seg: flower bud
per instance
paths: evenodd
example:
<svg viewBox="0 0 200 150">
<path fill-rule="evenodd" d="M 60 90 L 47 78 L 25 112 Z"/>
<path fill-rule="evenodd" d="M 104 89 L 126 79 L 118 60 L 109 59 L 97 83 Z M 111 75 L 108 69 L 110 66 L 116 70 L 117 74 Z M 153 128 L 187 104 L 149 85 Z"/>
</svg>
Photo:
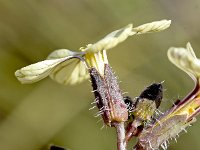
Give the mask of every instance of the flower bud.
<svg viewBox="0 0 200 150">
<path fill-rule="evenodd" d="M 112 123 L 115 122 L 125 122 L 128 118 L 128 110 L 126 105 L 123 100 L 123 97 L 116 78 L 114 75 L 112 70 L 108 64 L 105 64 L 105 68 L 103 77 L 96 69 L 97 68 L 90 68 L 89 70 L 93 89 L 97 106 L 99 109 L 100 113 L 102 116 L 105 124 L 112 126 Z"/>
</svg>

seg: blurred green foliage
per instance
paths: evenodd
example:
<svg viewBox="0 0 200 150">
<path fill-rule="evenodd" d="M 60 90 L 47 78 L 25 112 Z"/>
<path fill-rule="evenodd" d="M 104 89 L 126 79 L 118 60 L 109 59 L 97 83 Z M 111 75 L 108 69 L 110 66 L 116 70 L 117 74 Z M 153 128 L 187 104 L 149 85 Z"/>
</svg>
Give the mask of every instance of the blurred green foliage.
<svg viewBox="0 0 200 150">
<path fill-rule="evenodd" d="M 196 54 L 200 56 L 200 46 L 199 42 L 200 38 L 200 19 L 197 18 L 200 13 L 200 1 L 196 0 L 191 1 L 183 0 L 162 0 L 158 1 L 152 0 L 103 0 L 99 1 L 95 0 L 50 0 L 0 0 L 0 83 L 1 87 L 0 92 L 0 149 L 5 150 L 38 150 L 47 149 L 48 145 L 53 143 L 74 150 L 86 150 L 93 149 L 97 150 L 108 149 L 116 149 L 115 130 L 108 128 L 100 129 L 103 124 L 97 122 L 100 118 L 93 117 L 97 110 L 88 111 L 94 98 L 88 81 L 76 86 L 66 86 L 60 85 L 49 79 L 45 79 L 41 82 L 30 85 L 21 85 L 14 76 L 15 70 L 35 62 L 45 59 L 48 54 L 56 49 L 64 48 L 76 50 L 80 47 L 98 40 L 106 34 L 127 24 L 133 22 L 135 26 L 149 22 L 164 19 L 171 19 L 172 23 L 171 27 L 165 31 L 157 33 L 132 37 L 122 44 L 108 52 L 109 61 L 121 81 L 121 88 L 131 96 L 137 96 L 144 87 L 155 81 L 159 82 L 165 80 L 164 86 L 166 90 L 162 106 L 163 110 L 172 104 L 176 98 L 182 98 L 189 92 L 193 85 L 192 80 L 185 74 L 170 63 L 167 59 L 166 53 L 169 46 L 180 46 L 184 47 L 187 41 L 190 41 L 196 51 Z M 195 150 L 200 149 L 200 144 L 197 140 L 200 136 L 199 122 L 189 129 L 189 133 L 185 134 L 178 139 L 179 143 L 170 145 L 170 150 L 176 149 L 186 150 L 191 148 Z"/>
</svg>

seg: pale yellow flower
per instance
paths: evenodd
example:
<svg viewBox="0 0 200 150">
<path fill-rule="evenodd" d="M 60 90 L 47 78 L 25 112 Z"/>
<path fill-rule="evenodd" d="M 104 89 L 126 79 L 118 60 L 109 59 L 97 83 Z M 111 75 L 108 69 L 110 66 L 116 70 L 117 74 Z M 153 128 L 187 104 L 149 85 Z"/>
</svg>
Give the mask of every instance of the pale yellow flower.
<svg viewBox="0 0 200 150">
<path fill-rule="evenodd" d="M 200 59 L 197 58 L 190 43 L 187 43 L 186 48 L 177 48 L 173 47 L 168 50 L 168 57 L 171 62 L 184 71 L 195 81 L 196 87 L 194 88 L 194 92 L 193 92 L 190 94 L 191 96 L 188 95 L 184 100 L 180 102 L 179 107 L 171 114 L 169 115 L 186 115 L 188 119 L 196 115 L 196 113 L 200 111 L 200 91 L 199 87 L 200 83 L 199 84 L 200 72 Z"/>
<path fill-rule="evenodd" d="M 161 31 L 169 27 L 172 21 L 169 20 L 160 20 L 162 21 L 157 21 L 139 26 L 135 28 L 131 27 L 134 25 L 130 24 L 118 30 L 112 32 L 99 41 L 93 44 L 89 44 L 84 48 L 80 48 L 80 52 L 73 52 L 69 50 L 65 49 L 56 50 L 49 55 L 46 60 L 24 67 L 16 71 L 15 75 L 21 83 L 31 83 L 36 82 L 48 76 L 49 76 L 54 80 L 62 84 L 73 84 L 81 82 L 89 77 L 88 70 L 83 61 L 87 64 L 88 67 L 95 67 L 99 72 L 102 75 L 104 71 L 104 64 L 108 63 L 106 52 L 106 50 L 110 49 L 116 46 L 125 40 L 130 36 L 134 35 L 154 32 Z M 74 59 L 79 58 L 81 59 Z"/>
</svg>

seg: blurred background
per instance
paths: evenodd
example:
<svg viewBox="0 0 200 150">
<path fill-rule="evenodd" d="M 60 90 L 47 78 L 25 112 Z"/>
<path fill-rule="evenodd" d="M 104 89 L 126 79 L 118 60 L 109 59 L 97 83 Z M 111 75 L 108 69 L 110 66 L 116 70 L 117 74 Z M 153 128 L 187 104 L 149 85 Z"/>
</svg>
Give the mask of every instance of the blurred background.
<svg viewBox="0 0 200 150">
<path fill-rule="evenodd" d="M 55 144 L 73 150 L 112 150 L 116 149 L 115 129 L 106 127 L 102 129 L 103 123 L 99 119 L 94 117 L 97 110 L 88 111 L 94 98 L 91 89 L 90 83 L 87 81 L 75 86 L 63 86 L 47 78 L 37 83 L 29 85 L 23 85 L 18 82 L 13 73 L 18 69 L 25 66 L 45 59 L 49 53 L 56 49 L 66 48 L 72 50 L 78 50 L 80 47 L 90 43 L 94 43 L 108 33 L 133 22 L 134 26 L 162 19 L 172 19 L 172 24 L 170 28 L 162 32 L 131 37 L 115 48 L 108 51 L 109 61 L 121 81 L 120 85 L 122 90 L 132 97 L 138 96 L 145 87 L 153 82 L 160 82 L 164 80 L 165 94 L 161 110 L 165 110 L 178 98 L 182 98 L 193 88 L 193 82 L 188 76 L 169 62 L 166 55 L 168 47 L 175 46 L 185 47 L 186 42 L 190 41 L 198 56 L 200 56 L 200 20 L 198 15 L 200 14 L 200 0 L 195 0 L 191 1 L 185 0 L 162 0 L 158 1 L 152 0 L 73 0 L 0 0 L 0 107 L 0 150 L 46 150 L 50 144 Z M 200 149 L 200 142 L 197 141 L 200 137 L 200 122 L 197 121 L 194 126 L 188 129 L 188 133 L 182 135 L 178 140 L 178 144 L 171 140 L 170 150 L 184 150 L 191 149 L 196 150 Z M 133 140 L 129 147 L 131 147 L 135 141 Z"/>
</svg>

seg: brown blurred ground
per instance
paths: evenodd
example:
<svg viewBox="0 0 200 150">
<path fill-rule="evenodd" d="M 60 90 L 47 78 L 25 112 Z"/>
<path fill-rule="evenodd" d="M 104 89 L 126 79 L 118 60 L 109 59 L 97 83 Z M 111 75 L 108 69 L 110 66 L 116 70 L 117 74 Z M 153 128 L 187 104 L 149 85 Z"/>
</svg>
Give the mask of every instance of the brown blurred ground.
<svg viewBox="0 0 200 150">
<path fill-rule="evenodd" d="M 108 52 L 110 62 L 122 82 L 121 85 L 123 91 L 128 92 L 130 96 L 137 96 L 145 86 L 155 81 L 159 82 L 165 80 L 164 86 L 166 88 L 164 101 L 162 105 L 163 109 L 172 104 L 173 100 L 184 97 L 193 86 L 191 79 L 181 71 L 174 67 L 168 60 L 166 55 L 167 49 L 171 46 L 185 46 L 186 42 L 190 41 L 196 51 L 197 55 L 200 56 L 200 21 L 199 17 L 200 11 L 200 1 L 196 0 L 191 1 L 185 0 L 123 0 L 73 0 L 0 0 L 0 111 L 0 150 L 40 150 L 45 149 L 49 144 L 54 143 L 75 150 L 107 150 L 116 149 L 115 140 L 115 133 L 114 129 L 105 128 L 101 130 L 102 122 L 96 123 L 101 118 L 93 118 L 97 110 L 89 111 L 90 105 L 94 98 L 92 94 L 90 85 L 88 81 L 76 86 L 66 86 L 60 85 L 49 79 L 30 85 L 21 85 L 14 76 L 15 70 L 35 62 L 45 59 L 50 52 L 56 49 L 65 48 L 77 51 L 80 47 L 98 40 L 109 32 L 119 28 L 131 22 L 136 26 L 150 21 L 165 19 L 172 19 L 172 25 L 169 29 L 163 32 L 152 34 L 131 37 L 124 43 L 113 49 Z M 200 130 L 198 121 L 194 126 L 189 129 L 189 133 L 183 135 L 178 139 L 178 143 L 170 146 L 169 150 L 184 150 L 191 149 L 196 150 L 200 149 L 200 142 L 198 142 Z"/>
</svg>

